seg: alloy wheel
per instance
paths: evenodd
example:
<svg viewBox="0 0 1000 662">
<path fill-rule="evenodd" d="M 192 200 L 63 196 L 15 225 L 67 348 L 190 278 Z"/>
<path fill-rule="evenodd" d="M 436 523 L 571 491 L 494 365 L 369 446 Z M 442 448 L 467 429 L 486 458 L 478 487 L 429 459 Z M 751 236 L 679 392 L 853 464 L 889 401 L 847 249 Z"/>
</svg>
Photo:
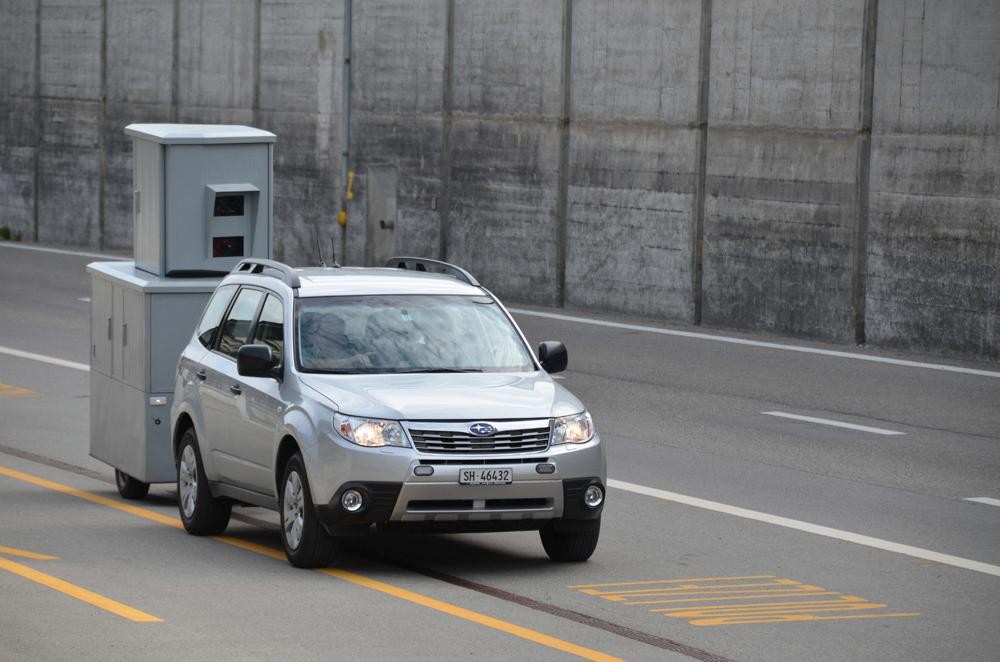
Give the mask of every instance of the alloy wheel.
<svg viewBox="0 0 1000 662">
<path fill-rule="evenodd" d="M 284 488 L 282 521 L 285 540 L 290 549 L 297 549 L 301 541 L 304 523 L 304 502 L 302 482 L 297 472 L 291 471 L 287 477 Z"/>
</svg>

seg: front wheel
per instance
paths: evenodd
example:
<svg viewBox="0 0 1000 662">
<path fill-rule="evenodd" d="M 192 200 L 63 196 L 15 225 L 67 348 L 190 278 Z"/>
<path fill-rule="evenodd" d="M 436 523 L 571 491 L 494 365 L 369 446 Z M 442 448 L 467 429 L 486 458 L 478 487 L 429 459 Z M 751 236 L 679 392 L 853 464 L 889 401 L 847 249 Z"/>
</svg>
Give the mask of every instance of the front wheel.
<svg viewBox="0 0 1000 662">
<path fill-rule="evenodd" d="M 303 460 L 299 453 L 295 453 L 288 461 L 285 467 L 279 491 L 279 512 L 281 516 L 281 539 L 289 562 L 295 567 L 306 568 L 324 567 L 331 563 L 337 551 L 337 542 L 321 524 L 314 509 Z"/>
<path fill-rule="evenodd" d="M 119 493 L 123 498 L 131 500 L 141 500 L 145 498 L 150 488 L 150 484 L 141 481 L 115 468 L 115 482 Z"/>
<path fill-rule="evenodd" d="M 202 463 L 196 435 L 193 428 L 189 428 L 184 434 L 181 440 L 177 464 L 177 493 L 178 507 L 183 525 L 187 532 L 194 535 L 216 535 L 222 533 L 227 526 L 230 518 L 232 504 L 228 500 L 215 498 L 211 493 Z"/>
<path fill-rule="evenodd" d="M 582 562 L 588 560 L 596 549 L 600 532 L 600 518 L 592 521 L 582 522 L 574 526 L 574 530 L 559 531 L 555 522 L 548 523 L 539 533 L 544 549 L 551 560 L 561 562 Z"/>
</svg>

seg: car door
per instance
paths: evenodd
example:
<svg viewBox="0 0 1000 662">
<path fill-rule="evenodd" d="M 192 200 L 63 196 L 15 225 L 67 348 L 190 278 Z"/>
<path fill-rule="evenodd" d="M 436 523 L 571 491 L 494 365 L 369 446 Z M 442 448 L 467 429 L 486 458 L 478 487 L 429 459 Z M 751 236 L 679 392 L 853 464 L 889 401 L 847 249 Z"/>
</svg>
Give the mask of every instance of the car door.
<svg viewBox="0 0 1000 662">
<path fill-rule="evenodd" d="M 240 465 L 247 488 L 274 496 L 275 482 L 273 464 L 278 425 L 284 410 L 281 394 L 282 382 L 271 377 L 241 377 L 242 395 L 237 396 L 239 419 L 231 422 L 227 439 L 229 453 L 240 459 Z M 251 343 L 269 346 L 282 371 L 284 366 L 284 313 L 281 298 L 268 292 L 255 324 Z"/>
<path fill-rule="evenodd" d="M 212 477 L 217 477 L 212 460 L 211 449 L 219 435 L 219 424 L 212 411 L 206 418 L 205 403 L 208 372 L 204 357 L 211 356 L 221 326 L 238 287 L 234 285 L 223 285 L 216 289 L 208 303 L 196 329 L 195 336 L 181 354 L 179 366 L 179 383 L 184 391 L 175 395 L 175 401 L 181 399 L 191 403 L 198 426 L 199 444 L 203 460 L 207 460 L 206 469 Z M 209 398 L 209 405 L 217 407 L 215 398 Z M 208 426 L 205 418 L 212 422 Z"/>
<path fill-rule="evenodd" d="M 244 406 L 242 378 L 237 373 L 236 358 L 239 347 L 247 343 L 265 293 L 257 288 L 243 287 L 236 296 L 219 330 L 211 351 L 202 358 L 202 373 L 197 376 L 200 381 L 199 392 L 203 414 L 203 438 L 200 442 L 203 456 L 210 455 L 212 465 L 217 475 L 208 477 L 239 486 L 252 489 L 254 470 L 246 465 L 246 461 L 233 451 L 232 428 L 242 420 L 241 410 Z"/>
</svg>

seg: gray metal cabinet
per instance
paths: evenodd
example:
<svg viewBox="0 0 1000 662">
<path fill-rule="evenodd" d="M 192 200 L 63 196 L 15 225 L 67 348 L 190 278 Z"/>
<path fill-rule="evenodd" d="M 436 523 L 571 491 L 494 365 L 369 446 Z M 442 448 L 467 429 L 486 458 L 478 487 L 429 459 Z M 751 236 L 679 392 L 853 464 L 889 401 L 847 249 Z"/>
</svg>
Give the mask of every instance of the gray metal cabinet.
<svg viewBox="0 0 1000 662">
<path fill-rule="evenodd" d="M 175 477 L 169 433 L 169 411 L 172 401 L 177 362 L 181 351 L 191 337 L 198 317 L 221 278 L 176 279 L 159 277 L 135 268 L 133 262 L 90 263 L 92 306 L 91 329 L 91 417 L 90 454 L 143 482 L 171 482 Z"/>
</svg>

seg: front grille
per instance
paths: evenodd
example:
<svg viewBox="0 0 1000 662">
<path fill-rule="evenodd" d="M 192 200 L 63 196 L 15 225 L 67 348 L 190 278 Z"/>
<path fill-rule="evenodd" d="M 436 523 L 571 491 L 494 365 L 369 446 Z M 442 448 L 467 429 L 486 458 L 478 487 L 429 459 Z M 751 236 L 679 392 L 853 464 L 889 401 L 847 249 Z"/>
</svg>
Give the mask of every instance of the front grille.
<svg viewBox="0 0 1000 662">
<path fill-rule="evenodd" d="M 520 429 L 500 430 L 488 437 L 480 437 L 472 435 L 466 430 L 409 429 L 416 450 L 426 453 L 504 453 L 531 452 L 545 450 L 549 445 L 549 426 Z"/>
<path fill-rule="evenodd" d="M 502 465 L 504 466 L 522 464 L 531 464 L 544 463 L 548 462 L 548 457 L 531 457 L 529 458 L 499 458 L 493 459 L 473 458 L 451 459 L 429 459 L 421 460 L 421 464 L 440 466 L 456 465 L 467 466 L 479 466 Z"/>
</svg>

